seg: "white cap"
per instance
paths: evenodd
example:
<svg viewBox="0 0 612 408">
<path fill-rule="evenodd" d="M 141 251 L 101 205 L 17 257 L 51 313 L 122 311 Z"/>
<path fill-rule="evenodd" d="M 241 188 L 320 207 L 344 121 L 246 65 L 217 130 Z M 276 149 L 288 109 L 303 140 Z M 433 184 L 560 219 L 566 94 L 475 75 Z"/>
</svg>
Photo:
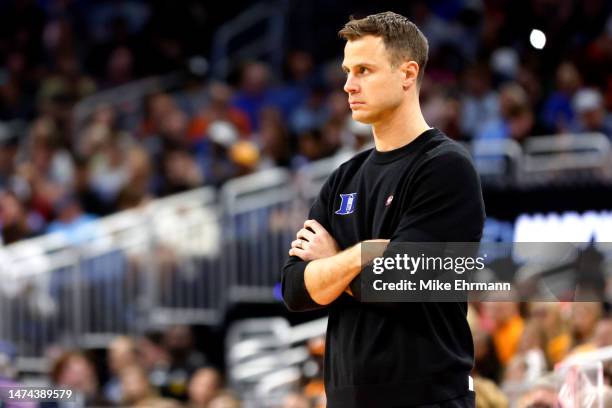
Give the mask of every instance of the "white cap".
<svg viewBox="0 0 612 408">
<path fill-rule="evenodd" d="M 513 48 L 507 47 L 503 47 L 494 51 L 491 57 L 490 61 L 490 65 L 493 71 L 497 73 L 511 78 L 515 78 L 518 71 L 519 65 L 519 57 L 517 53 Z"/>
<path fill-rule="evenodd" d="M 216 121 L 210 124 L 208 129 L 208 133 L 210 140 L 224 147 L 228 148 L 234 144 L 238 139 L 238 132 L 234 126 L 230 123 L 226 121 Z"/>
<path fill-rule="evenodd" d="M 598 109 L 602 106 L 602 97 L 600 92 L 594 89 L 582 89 L 576 93 L 573 99 L 573 105 L 575 110 L 579 113 L 581 113 Z"/>
</svg>

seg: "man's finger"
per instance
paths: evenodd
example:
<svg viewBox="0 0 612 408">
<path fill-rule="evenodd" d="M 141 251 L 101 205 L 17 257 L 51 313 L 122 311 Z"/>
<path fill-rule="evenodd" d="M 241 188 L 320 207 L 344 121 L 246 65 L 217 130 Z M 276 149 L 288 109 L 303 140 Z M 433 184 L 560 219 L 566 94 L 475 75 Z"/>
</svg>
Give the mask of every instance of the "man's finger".
<svg viewBox="0 0 612 408">
<path fill-rule="evenodd" d="M 305 240 L 311 242 L 314 238 L 314 233 L 306 229 L 300 229 L 296 235 L 298 239 L 299 239 Z"/>
<path fill-rule="evenodd" d="M 305 252 L 304 250 L 297 248 L 291 248 L 289 251 L 289 255 L 292 256 L 296 256 L 304 260 Z"/>
<path fill-rule="evenodd" d="M 304 242 L 302 240 L 298 239 L 291 242 L 291 246 L 292 248 L 296 248 L 303 249 Z"/>
<path fill-rule="evenodd" d="M 312 229 L 315 233 L 320 233 L 327 232 L 323 226 L 315 220 L 311 219 L 312 220 L 306 220 L 304 223 L 304 228 L 308 227 Z"/>
</svg>

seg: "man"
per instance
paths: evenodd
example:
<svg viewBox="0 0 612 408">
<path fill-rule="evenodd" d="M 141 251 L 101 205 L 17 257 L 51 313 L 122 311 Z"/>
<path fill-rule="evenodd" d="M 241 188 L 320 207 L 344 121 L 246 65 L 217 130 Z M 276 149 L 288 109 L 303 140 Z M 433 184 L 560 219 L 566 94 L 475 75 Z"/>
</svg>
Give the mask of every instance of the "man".
<svg viewBox="0 0 612 408">
<path fill-rule="evenodd" d="M 428 51 L 427 40 L 414 24 L 391 11 L 348 22 L 338 34 L 346 40 L 343 68 L 347 75 L 345 87 L 354 120 L 372 125 L 375 148 L 361 153 L 339 167 L 327 180 L 289 251 L 290 257 L 283 270 L 282 287 L 284 300 L 291 311 L 303 311 L 327 307 L 329 312 L 324 371 L 328 407 L 397 407 L 418 406 L 461 407 L 474 406 L 474 395 L 471 391 L 469 373 L 473 364 L 473 343 L 466 319 L 467 303 L 366 303 L 360 301 L 361 249 L 365 242 L 375 240 L 386 242 L 468 242 L 480 240 L 484 219 L 484 206 L 478 177 L 467 152 L 439 131 L 428 126 L 422 115 L 418 98 Z"/>
</svg>

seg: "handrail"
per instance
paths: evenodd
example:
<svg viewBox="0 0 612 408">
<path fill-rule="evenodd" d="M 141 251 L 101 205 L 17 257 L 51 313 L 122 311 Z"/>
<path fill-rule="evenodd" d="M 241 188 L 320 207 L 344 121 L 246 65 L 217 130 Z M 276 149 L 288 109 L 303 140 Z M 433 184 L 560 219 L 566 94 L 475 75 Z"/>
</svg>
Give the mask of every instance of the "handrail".
<svg viewBox="0 0 612 408">
<path fill-rule="evenodd" d="M 275 70 L 279 71 L 282 63 L 282 55 L 283 49 L 286 1 L 280 1 L 272 3 L 260 2 L 249 8 L 233 19 L 223 24 L 216 32 L 213 39 L 212 54 L 212 73 L 215 78 L 225 79 L 231 69 L 230 62 L 238 57 L 251 57 L 264 54 L 267 52 L 271 53 Z M 254 38 L 251 43 L 233 53 L 229 50 L 230 42 L 235 38 L 260 22 L 268 22 L 268 30 L 264 38 Z"/>
<path fill-rule="evenodd" d="M 73 120 L 73 134 L 76 139 L 87 121 L 96 108 L 102 105 L 122 106 L 128 107 L 136 112 L 140 111 L 141 103 L 144 96 L 154 92 L 167 89 L 178 84 L 181 76 L 177 73 L 171 73 L 166 75 L 149 77 L 134 81 L 109 89 L 101 91 L 84 98 L 77 103 L 72 110 Z"/>
</svg>

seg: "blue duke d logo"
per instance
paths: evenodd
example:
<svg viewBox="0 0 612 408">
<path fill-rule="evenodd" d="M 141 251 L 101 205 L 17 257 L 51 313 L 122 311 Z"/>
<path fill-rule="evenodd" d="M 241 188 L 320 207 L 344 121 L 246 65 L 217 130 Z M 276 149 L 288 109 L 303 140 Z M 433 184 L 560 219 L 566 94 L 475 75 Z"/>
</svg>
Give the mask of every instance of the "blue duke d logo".
<svg viewBox="0 0 612 408">
<path fill-rule="evenodd" d="M 347 215 L 353 213 L 355 208 L 357 193 L 352 193 L 348 194 L 340 194 L 341 201 L 339 209 L 334 213 L 340 215 Z"/>
</svg>

